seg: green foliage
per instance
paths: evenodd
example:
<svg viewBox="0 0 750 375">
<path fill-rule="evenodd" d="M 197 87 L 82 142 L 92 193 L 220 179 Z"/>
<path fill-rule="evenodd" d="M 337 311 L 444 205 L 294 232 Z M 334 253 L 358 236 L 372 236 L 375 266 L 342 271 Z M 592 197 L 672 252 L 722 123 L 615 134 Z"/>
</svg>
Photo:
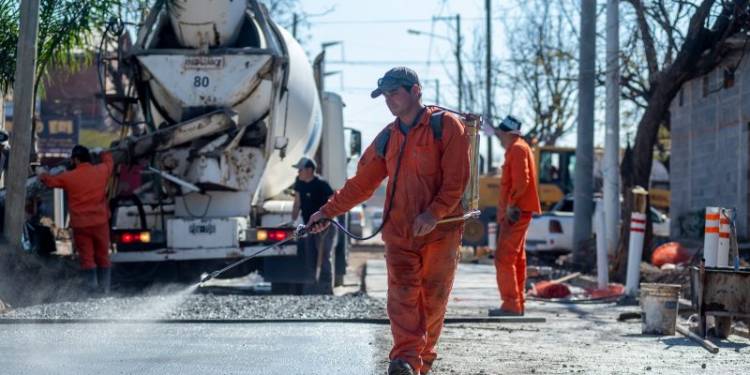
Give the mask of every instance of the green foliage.
<svg viewBox="0 0 750 375">
<path fill-rule="evenodd" d="M 59 65 L 73 67 L 92 58 L 96 38 L 103 29 L 110 18 L 115 16 L 119 7 L 125 0 L 40 0 L 37 63 L 36 75 L 34 84 L 36 88 L 50 66 Z M 20 0 L 0 0 L 0 34 L 0 91 L 5 92 L 13 85 L 16 60 L 16 52 L 19 30 Z"/>
</svg>

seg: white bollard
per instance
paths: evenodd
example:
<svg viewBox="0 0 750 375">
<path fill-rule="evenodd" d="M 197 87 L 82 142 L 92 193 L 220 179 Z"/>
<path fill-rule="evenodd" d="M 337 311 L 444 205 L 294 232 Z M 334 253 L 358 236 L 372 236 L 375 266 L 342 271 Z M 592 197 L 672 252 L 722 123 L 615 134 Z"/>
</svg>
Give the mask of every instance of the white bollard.
<svg viewBox="0 0 750 375">
<path fill-rule="evenodd" d="M 731 210 L 722 208 L 721 211 L 719 231 L 719 236 L 717 248 L 717 256 L 716 267 L 729 267 L 730 234 L 730 224 L 728 216 Z"/>
<path fill-rule="evenodd" d="M 719 207 L 707 207 L 705 217 L 704 240 L 704 252 L 705 266 L 714 267 L 717 265 L 717 259 L 720 219 Z"/>
<path fill-rule="evenodd" d="M 609 283 L 608 274 L 608 254 L 606 233 L 606 218 L 604 212 L 604 202 L 600 199 L 596 199 L 595 222 L 596 241 L 597 259 L 597 275 L 598 289 L 607 289 Z"/>
<path fill-rule="evenodd" d="M 493 251 L 497 250 L 497 223 L 495 222 L 491 222 L 489 223 L 488 224 L 488 247 Z"/>
<path fill-rule="evenodd" d="M 646 224 L 646 215 L 642 213 L 632 212 L 631 218 L 627 267 L 626 285 L 625 292 L 628 295 L 633 297 L 637 296 L 639 285 L 640 272 Z"/>
</svg>

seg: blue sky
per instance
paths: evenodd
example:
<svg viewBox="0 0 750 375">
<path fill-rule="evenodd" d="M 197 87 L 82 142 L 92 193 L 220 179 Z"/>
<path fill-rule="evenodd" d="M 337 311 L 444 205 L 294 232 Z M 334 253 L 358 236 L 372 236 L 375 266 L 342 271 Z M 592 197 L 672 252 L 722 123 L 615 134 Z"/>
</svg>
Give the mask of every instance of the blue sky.
<svg viewBox="0 0 750 375">
<path fill-rule="evenodd" d="M 425 103 L 430 104 L 435 103 L 435 79 L 440 81 L 440 104 L 455 108 L 457 100 L 457 91 L 450 78 L 455 79 L 456 66 L 454 54 L 455 42 L 454 21 L 432 21 L 433 16 L 452 17 L 460 13 L 463 38 L 464 74 L 474 79 L 473 67 L 470 61 L 476 54 L 473 50 L 476 34 L 484 34 L 485 24 L 484 0 L 441 1 L 435 0 L 398 1 L 392 0 L 382 1 L 302 0 L 300 4 L 303 11 L 309 14 L 319 14 L 333 8 L 328 14 L 308 18 L 311 27 L 299 29 L 298 33 L 304 41 L 304 47 L 312 58 L 321 50 L 321 43 L 341 41 L 341 45 L 327 48 L 327 72 L 341 72 L 325 78 L 326 90 L 336 92 L 342 96 L 346 104 L 344 115 L 346 125 L 359 129 L 363 132 L 364 143 L 369 143 L 374 137 L 393 117 L 387 109 L 382 98 L 372 99 L 368 96 L 380 76 L 391 67 L 398 65 L 406 65 L 416 70 L 423 82 Z M 492 2 L 493 12 L 493 58 L 506 58 L 507 52 L 502 17 L 506 17 L 513 11 L 513 2 L 508 0 L 496 1 Z M 438 35 L 433 38 L 423 35 L 408 34 L 410 28 Z M 494 155 L 502 154 L 496 142 Z"/>
</svg>

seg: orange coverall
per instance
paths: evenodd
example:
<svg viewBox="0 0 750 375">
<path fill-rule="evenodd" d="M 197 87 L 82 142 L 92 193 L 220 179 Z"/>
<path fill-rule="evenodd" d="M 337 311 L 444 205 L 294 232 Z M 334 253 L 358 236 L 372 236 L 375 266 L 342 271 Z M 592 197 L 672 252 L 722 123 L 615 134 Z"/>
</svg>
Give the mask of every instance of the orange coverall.
<svg viewBox="0 0 750 375">
<path fill-rule="evenodd" d="M 49 188 L 62 188 L 67 195 L 75 246 L 78 252 L 81 270 L 87 270 L 95 268 L 107 268 L 111 266 L 109 255 L 109 211 L 106 193 L 108 180 L 112 173 L 113 167 L 113 160 L 110 152 L 101 154 L 102 162 L 95 165 L 88 163 L 81 163 L 74 169 L 55 176 L 43 175 L 39 178 Z"/>
<path fill-rule="evenodd" d="M 537 189 L 537 172 L 532 151 L 526 142 L 522 138 L 518 137 L 506 148 L 505 159 L 502 169 L 498 216 L 499 233 L 497 254 L 495 261 L 497 281 L 502 301 L 501 309 L 517 313 L 523 313 L 525 300 L 526 264 L 525 241 L 532 214 L 541 212 Z M 520 219 L 514 223 L 510 223 L 505 216 L 508 207 L 516 207 L 520 209 L 521 213 Z"/>
<path fill-rule="evenodd" d="M 463 223 L 440 224 L 426 236 L 414 237 L 412 230 L 415 217 L 428 210 L 437 219 L 462 215 L 461 198 L 469 179 L 469 142 L 458 119 L 447 113 L 442 118 L 442 140 L 434 138 L 429 122 L 430 114 L 437 110 L 429 107 L 422 114 L 418 123 L 405 136 L 399 128 L 399 119 L 388 125 L 390 137 L 384 159 L 378 155 L 374 145 L 370 145 L 361 157 L 356 174 L 320 210 L 327 217 L 336 217 L 370 197 L 384 178 L 388 177 L 385 211 L 387 215 L 382 234 L 386 247 L 386 261 L 388 273 L 388 289 L 387 308 L 394 342 L 389 358 L 406 360 L 416 372 L 427 372 L 437 356 L 435 347 L 443 325 L 444 316 L 458 261 L 458 251 L 463 231 Z M 387 201 L 394 187 L 393 183 L 402 144 L 403 156 L 392 202 Z"/>
</svg>

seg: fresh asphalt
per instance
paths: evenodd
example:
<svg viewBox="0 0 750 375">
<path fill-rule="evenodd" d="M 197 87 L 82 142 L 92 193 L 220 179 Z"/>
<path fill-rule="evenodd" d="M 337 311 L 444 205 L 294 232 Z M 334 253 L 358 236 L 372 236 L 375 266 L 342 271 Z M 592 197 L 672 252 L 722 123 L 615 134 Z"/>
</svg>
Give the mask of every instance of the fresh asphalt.
<svg viewBox="0 0 750 375">
<path fill-rule="evenodd" d="M 375 330 L 382 330 L 384 326 L 366 324 L 316 323 L 227 324 L 113 323 L 25 324 L 0 324 L 0 371 L 4 374 L 277 374 L 366 374 L 375 372 L 374 340 Z"/>
</svg>

